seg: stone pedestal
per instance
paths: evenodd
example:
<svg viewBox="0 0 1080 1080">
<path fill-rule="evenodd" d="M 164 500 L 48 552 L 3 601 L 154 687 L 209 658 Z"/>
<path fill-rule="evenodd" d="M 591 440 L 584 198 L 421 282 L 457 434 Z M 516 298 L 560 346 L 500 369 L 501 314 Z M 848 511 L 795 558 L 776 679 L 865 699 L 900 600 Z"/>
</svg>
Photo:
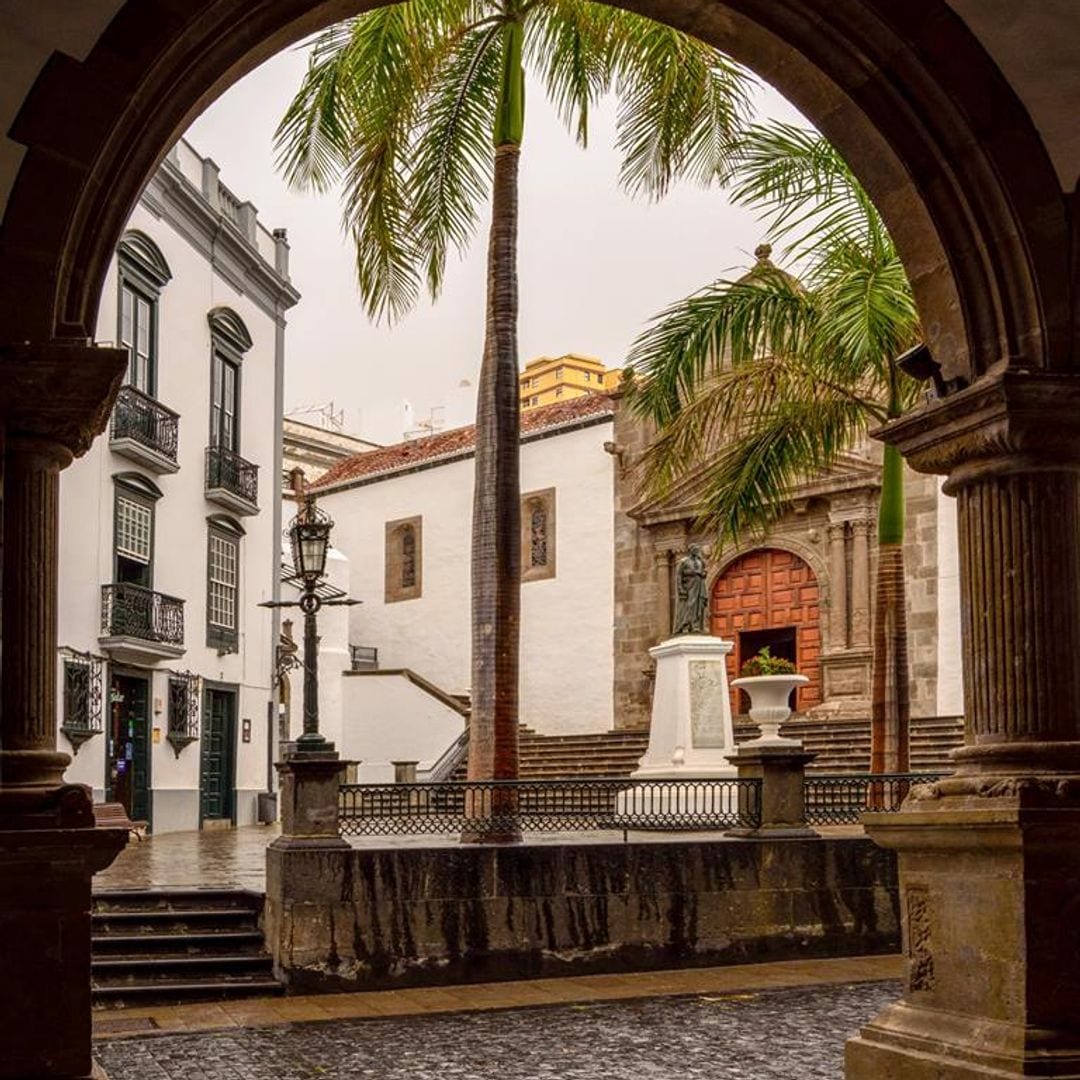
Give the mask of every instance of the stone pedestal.
<svg viewBox="0 0 1080 1080">
<path fill-rule="evenodd" d="M 4 1032 L 0 1045 L 0 1078 L 26 1080 L 45 1078 L 82 1078 L 91 1076 L 90 917 L 92 875 L 110 864 L 128 840 L 126 829 L 58 828 L 0 830 L 0 1023 Z"/>
<path fill-rule="evenodd" d="M 713 636 L 688 634 L 672 638 L 651 649 L 649 654 L 657 661 L 649 744 L 637 770 L 631 775 L 635 779 L 686 778 L 735 778 L 738 770 L 726 758 L 735 747 L 725 659 L 734 644 Z"/>
<path fill-rule="evenodd" d="M 811 837 L 819 834 L 807 826 L 805 815 L 805 766 L 817 755 L 804 751 L 799 740 L 779 740 L 775 743 L 758 742 L 743 744 L 728 759 L 737 767 L 739 779 L 761 779 L 760 827 L 753 829 L 742 828 L 730 830 L 728 835 L 748 837 L 753 836 L 772 839 L 790 837 Z"/>
<path fill-rule="evenodd" d="M 987 783 L 981 795 L 935 797 L 936 789 L 917 789 L 901 814 L 869 813 L 863 819 L 874 842 L 898 852 L 907 983 L 903 1000 L 885 1009 L 846 1046 L 847 1076 L 880 1080 L 982 1080 L 1012 1077 L 1080 1078 L 1080 797 L 1080 785 L 1060 793 L 1055 780 Z"/>
<path fill-rule="evenodd" d="M 344 761 L 334 752 L 321 753 L 296 753 L 276 765 L 279 778 L 281 817 L 281 834 L 270 846 L 278 849 L 301 848 L 348 848 L 348 843 L 339 835 L 339 787 L 350 762 Z"/>
</svg>

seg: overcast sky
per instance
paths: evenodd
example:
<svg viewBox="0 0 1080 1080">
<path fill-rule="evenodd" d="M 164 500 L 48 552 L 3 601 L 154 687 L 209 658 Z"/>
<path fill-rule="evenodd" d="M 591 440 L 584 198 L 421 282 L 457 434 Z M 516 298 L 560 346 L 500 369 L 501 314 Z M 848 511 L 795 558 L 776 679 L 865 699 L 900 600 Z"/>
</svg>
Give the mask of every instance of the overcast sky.
<svg viewBox="0 0 1080 1080">
<path fill-rule="evenodd" d="M 186 136 L 198 151 L 219 163 L 223 182 L 242 198 L 250 198 L 267 228 L 287 227 L 291 246 L 291 275 L 303 298 L 290 313 L 287 335 L 286 412 L 331 402 L 344 413 L 344 430 L 383 442 L 397 441 L 403 434 L 405 402 L 411 403 L 417 422 L 433 415 L 449 427 L 472 421 L 483 334 L 486 215 L 465 261 L 450 264 L 444 292 L 434 306 L 426 301 L 393 328 L 370 324 L 358 299 L 351 245 L 343 234 L 337 196 L 290 192 L 273 167 L 272 132 L 302 77 L 306 61 L 303 49 L 290 49 L 269 61 L 232 88 L 195 122 Z M 750 213 L 728 205 L 723 192 L 682 185 L 659 205 L 628 197 L 616 186 L 619 160 L 614 148 L 614 106 L 610 101 L 593 113 L 588 150 L 579 148 L 548 105 L 540 85 L 530 89 L 521 169 L 519 350 L 522 365 L 538 356 L 575 352 L 598 356 L 608 367 L 621 365 L 628 347 L 647 320 L 667 304 L 721 276 L 751 264 L 762 230 Z M 788 102 L 767 86 L 758 95 L 760 115 L 805 122 Z"/>
</svg>

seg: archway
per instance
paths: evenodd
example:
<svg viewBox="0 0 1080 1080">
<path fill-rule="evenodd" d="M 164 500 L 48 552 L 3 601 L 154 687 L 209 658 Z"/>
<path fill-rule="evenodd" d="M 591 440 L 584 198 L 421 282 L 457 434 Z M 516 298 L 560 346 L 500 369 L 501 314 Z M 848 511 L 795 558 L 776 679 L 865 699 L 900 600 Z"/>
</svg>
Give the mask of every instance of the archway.
<svg viewBox="0 0 1080 1080">
<path fill-rule="evenodd" d="M 774 655 L 790 659 L 810 681 L 797 691 L 795 707 L 800 713 L 820 704 L 822 689 L 820 660 L 821 636 L 818 580 L 809 565 L 794 553 L 776 548 L 764 548 L 751 551 L 734 560 L 715 580 L 711 596 L 711 633 L 734 642 L 735 647 L 728 657 L 729 679 L 735 678 L 743 663 L 766 645 Z M 733 699 L 733 711 L 746 713 L 745 695 L 740 691 Z"/>
<path fill-rule="evenodd" d="M 988 1039 L 1001 1039 L 1001 1060 L 1017 1060 L 1032 1031 L 1075 1031 L 1075 994 L 986 996 L 986 986 L 1080 986 L 1059 949 L 1030 949 L 1031 941 L 1054 941 L 1043 923 L 1054 898 L 1069 895 L 1069 858 L 1045 858 L 1039 905 L 1027 904 L 1025 863 L 983 864 L 989 858 L 1024 858 L 1025 822 L 1003 815 L 990 839 L 952 798 L 1046 798 L 1040 814 L 1075 813 L 1075 784 L 1032 783 L 1032 772 L 1080 772 L 1080 678 L 1068 660 L 1080 646 L 1080 479 L 1076 474 L 1076 327 L 1075 196 L 1066 194 L 1032 116 L 958 8 L 985 22 L 1002 8 L 985 0 L 833 0 L 825 15 L 818 0 L 623 0 L 623 5 L 696 34 L 746 63 L 788 96 L 840 148 L 882 211 L 912 277 L 929 344 L 946 372 L 983 385 L 891 427 L 889 436 L 922 471 L 949 473 L 960 498 L 969 743 L 961 758 L 975 772 L 922 808 L 963 858 L 938 845 L 933 879 L 914 855 L 905 869 L 907 923 L 915 935 L 910 967 L 920 1009 L 897 1014 L 896 1029 L 934 1049 L 933 1017 L 962 1001 L 973 1028 L 950 1037 L 986 1058 Z M 112 21 L 81 60 L 56 52 L 28 95 L 5 73 L 21 106 L 9 135 L 24 150 L 0 231 L 0 347 L 5 393 L 0 403 L 7 437 L 4 478 L 4 745 L 59 782 L 63 763 L 46 748 L 43 701 L 55 690 L 55 490 L 59 465 L 103 427 L 118 382 L 117 351 L 88 349 L 106 267 L 141 187 L 172 144 L 206 103 L 271 53 L 372 3 L 367 0 L 109 0 Z M 89 1003 L 45 949 L 14 951 L 4 1004 L 9 1024 L 37 1032 L 56 1050 L 53 1074 L 84 1075 L 89 1062 Z M 60 916 L 32 912 L 24 903 L 7 922 L 9 939 L 56 940 Z M 863 1033 L 859 1075 L 883 1075 L 902 1052 L 879 1024 L 874 1043 Z M 935 940 L 941 908 L 971 913 L 964 925 L 990 927 L 999 946 L 991 956 L 960 929 Z M 917 828 L 898 815 L 894 847 L 917 847 Z M 73 919 L 71 938 L 85 947 L 85 923 Z M 1073 839 L 1076 824 L 1062 817 L 1060 835 Z M 90 861 L 70 873 L 88 883 Z M 1017 670 L 1018 645 L 1029 662 Z"/>
</svg>

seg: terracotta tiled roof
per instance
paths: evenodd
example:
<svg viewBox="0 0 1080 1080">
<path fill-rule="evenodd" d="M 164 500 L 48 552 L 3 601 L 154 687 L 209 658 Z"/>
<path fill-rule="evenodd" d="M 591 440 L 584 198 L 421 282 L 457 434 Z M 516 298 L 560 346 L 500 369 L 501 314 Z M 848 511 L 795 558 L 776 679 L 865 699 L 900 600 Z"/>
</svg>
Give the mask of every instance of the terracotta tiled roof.
<svg viewBox="0 0 1080 1080">
<path fill-rule="evenodd" d="M 475 444 L 475 425 L 470 425 L 356 454 L 334 465 L 312 485 L 312 490 L 319 491 L 363 478 L 392 473 L 445 458 L 455 458 L 472 452 Z M 524 439 L 550 429 L 575 426 L 586 419 L 614 414 L 614 401 L 609 395 L 597 393 L 570 399 L 521 413 L 521 434 Z"/>
</svg>

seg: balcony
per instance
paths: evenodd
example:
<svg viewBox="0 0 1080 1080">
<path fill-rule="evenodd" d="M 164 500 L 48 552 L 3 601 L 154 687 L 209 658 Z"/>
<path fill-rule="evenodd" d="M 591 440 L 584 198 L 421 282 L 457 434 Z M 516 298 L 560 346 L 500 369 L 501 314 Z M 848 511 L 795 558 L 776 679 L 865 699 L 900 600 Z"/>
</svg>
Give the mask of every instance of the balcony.
<svg viewBox="0 0 1080 1080">
<path fill-rule="evenodd" d="M 158 474 L 175 473 L 180 468 L 177 460 L 179 415 L 131 385 L 120 388 L 113 412 L 110 430 L 110 449 L 143 465 Z"/>
<path fill-rule="evenodd" d="M 119 583 L 102 586 L 100 646 L 109 651 L 114 661 L 143 664 L 180 657 L 184 654 L 184 601 L 134 584 Z"/>
<path fill-rule="evenodd" d="M 251 515 L 258 513 L 258 466 L 247 461 L 235 453 L 222 447 L 208 447 L 206 454 L 206 498 L 242 515 Z"/>
</svg>

